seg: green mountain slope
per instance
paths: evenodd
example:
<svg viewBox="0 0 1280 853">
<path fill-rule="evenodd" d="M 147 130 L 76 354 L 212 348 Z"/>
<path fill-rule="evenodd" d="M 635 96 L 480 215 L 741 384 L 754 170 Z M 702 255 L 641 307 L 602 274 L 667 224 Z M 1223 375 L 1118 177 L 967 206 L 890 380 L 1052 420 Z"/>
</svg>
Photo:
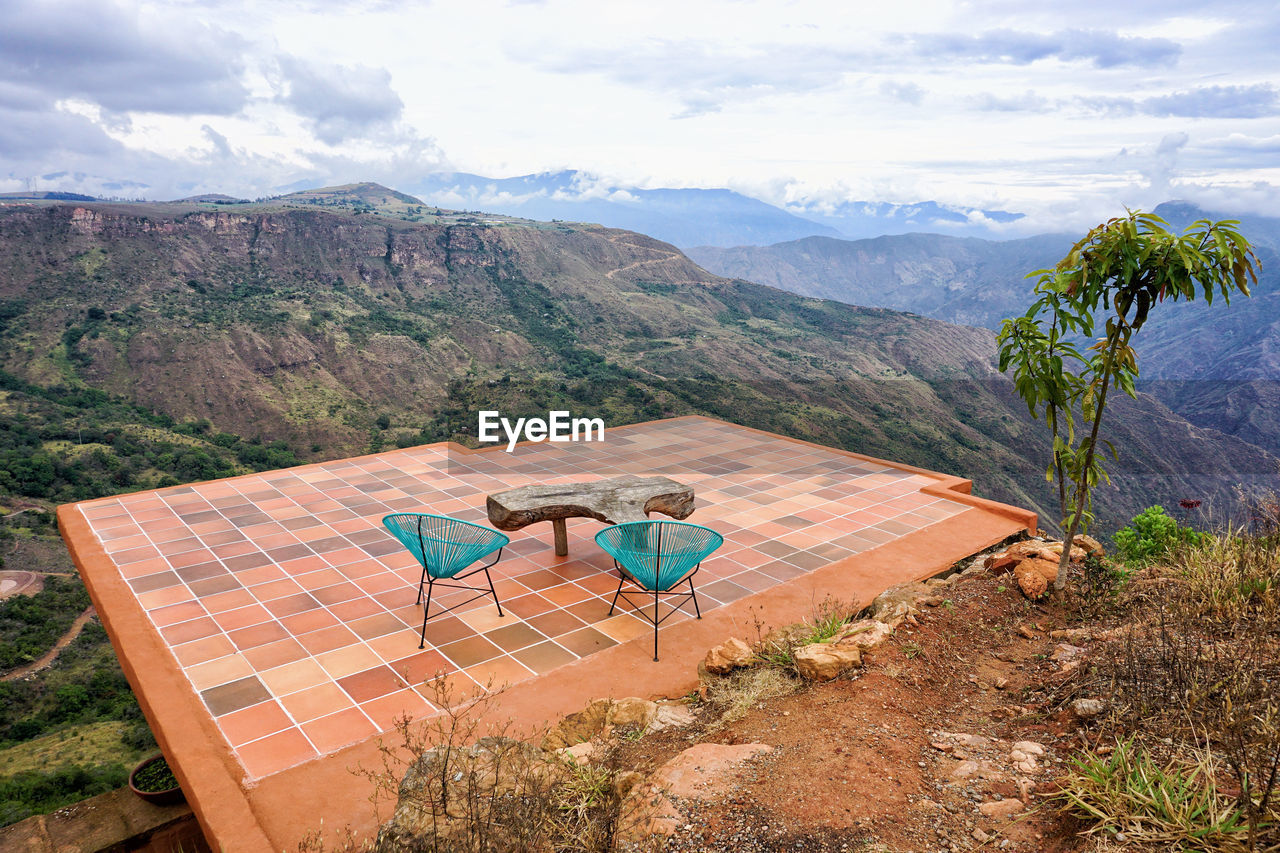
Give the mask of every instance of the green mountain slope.
<svg viewBox="0 0 1280 853">
<path fill-rule="evenodd" d="M 613 424 L 698 411 L 849 449 L 972 477 L 980 493 L 1044 510 L 1051 495 L 1043 480 L 1043 434 L 992 366 L 993 334 L 881 309 L 858 308 L 710 275 L 669 245 L 623 230 L 543 224 L 415 222 L 392 216 L 275 204 L 213 210 L 197 206 L 54 204 L 0 207 L 0 368 L 36 388 L 90 388 L 180 422 L 209 422 L 208 432 L 283 443 L 304 458 L 333 457 L 386 446 L 452 438 L 470 442 L 479 407 L 521 416 L 563 407 Z M 1149 397 L 1118 410 L 1116 442 L 1125 455 L 1120 487 L 1100 494 L 1102 518 L 1121 521 L 1148 503 L 1192 496 L 1226 505 L 1233 485 L 1273 469 L 1271 457 L 1246 444 L 1191 427 Z"/>
</svg>

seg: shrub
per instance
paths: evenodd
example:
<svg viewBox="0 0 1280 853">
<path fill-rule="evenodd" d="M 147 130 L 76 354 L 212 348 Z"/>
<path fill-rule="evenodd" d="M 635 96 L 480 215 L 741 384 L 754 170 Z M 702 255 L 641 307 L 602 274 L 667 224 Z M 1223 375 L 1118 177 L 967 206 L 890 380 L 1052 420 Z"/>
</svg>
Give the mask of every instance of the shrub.
<svg viewBox="0 0 1280 853">
<path fill-rule="evenodd" d="M 1152 506 L 1133 518 L 1130 525 L 1117 532 L 1114 537 L 1118 556 L 1127 562 L 1142 563 L 1167 556 L 1180 546 L 1201 544 L 1208 536 L 1189 527 L 1179 526 L 1176 520 L 1166 514 L 1163 506 Z"/>
</svg>

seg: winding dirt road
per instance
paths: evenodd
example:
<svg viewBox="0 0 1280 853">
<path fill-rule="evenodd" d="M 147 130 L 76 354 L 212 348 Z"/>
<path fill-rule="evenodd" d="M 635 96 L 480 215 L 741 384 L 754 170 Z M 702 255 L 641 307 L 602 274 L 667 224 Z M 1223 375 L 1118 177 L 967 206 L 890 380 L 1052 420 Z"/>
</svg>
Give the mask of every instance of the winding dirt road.
<svg viewBox="0 0 1280 853">
<path fill-rule="evenodd" d="M 96 616 L 94 609 L 91 605 L 78 616 L 64 635 L 58 639 L 50 650 L 29 665 L 0 676 L 0 681 L 10 681 L 25 677 L 43 669 L 52 664 L 63 649 L 76 639 L 90 619 Z"/>
</svg>

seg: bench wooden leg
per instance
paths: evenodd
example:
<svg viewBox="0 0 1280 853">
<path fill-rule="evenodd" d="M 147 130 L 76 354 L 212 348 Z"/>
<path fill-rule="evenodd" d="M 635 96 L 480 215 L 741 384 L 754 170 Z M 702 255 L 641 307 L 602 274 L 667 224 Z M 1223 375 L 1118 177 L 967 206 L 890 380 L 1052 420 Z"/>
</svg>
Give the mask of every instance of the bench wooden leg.
<svg viewBox="0 0 1280 853">
<path fill-rule="evenodd" d="M 553 519 L 552 523 L 554 534 L 554 548 L 556 556 L 567 556 L 567 527 L 565 519 Z"/>
</svg>

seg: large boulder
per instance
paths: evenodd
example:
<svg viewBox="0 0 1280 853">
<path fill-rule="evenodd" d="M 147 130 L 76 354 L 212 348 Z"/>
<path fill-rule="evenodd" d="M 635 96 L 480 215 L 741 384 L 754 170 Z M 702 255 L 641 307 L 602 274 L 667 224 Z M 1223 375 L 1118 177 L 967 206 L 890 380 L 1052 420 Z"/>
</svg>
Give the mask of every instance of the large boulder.
<svg viewBox="0 0 1280 853">
<path fill-rule="evenodd" d="M 794 660 L 798 673 L 807 680 L 823 682 L 833 680 L 848 670 L 861 665 L 861 649 L 855 645 L 841 645 L 826 643 L 813 643 L 794 650 Z"/>
<path fill-rule="evenodd" d="M 621 804 L 618 831 L 618 835 L 624 846 L 637 844 L 652 836 L 670 836 L 685 822 L 685 818 L 673 802 L 672 798 L 704 800 L 725 793 L 732 785 L 739 765 L 759 755 L 772 751 L 772 747 L 761 743 L 733 745 L 703 743 L 689 748 L 662 765 L 651 778 L 632 787 Z"/>
<path fill-rule="evenodd" d="M 714 647 L 708 651 L 702 663 L 702 668 L 708 673 L 715 675 L 723 675 L 727 674 L 735 669 L 749 665 L 754 657 L 751 647 L 738 638 L 730 637 L 722 643 Z"/>
<path fill-rule="evenodd" d="M 502 832 L 502 825 L 492 826 L 495 817 L 487 808 L 507 794 L 523 794 L 535 788 L 548 788 L 563 766 L 561 760 L 528 743 L 509 738 L 492 737 L 482 739 L 470 746 L 436 747 L 426 751 L 411 764 L 400 784 L 397 804 L 391 819 L 379 829 L 374 849 L 378 853 L 408 853 L 419 850 L 445 848 L 473 834 L 477 827 L 489 827 Z"/>
</svg>

